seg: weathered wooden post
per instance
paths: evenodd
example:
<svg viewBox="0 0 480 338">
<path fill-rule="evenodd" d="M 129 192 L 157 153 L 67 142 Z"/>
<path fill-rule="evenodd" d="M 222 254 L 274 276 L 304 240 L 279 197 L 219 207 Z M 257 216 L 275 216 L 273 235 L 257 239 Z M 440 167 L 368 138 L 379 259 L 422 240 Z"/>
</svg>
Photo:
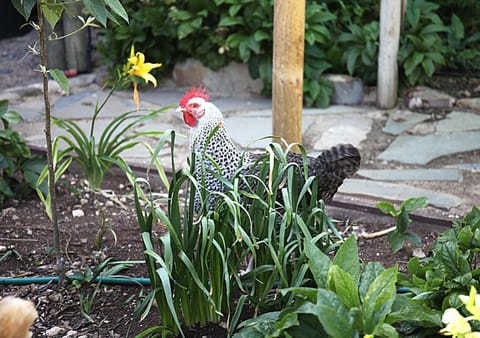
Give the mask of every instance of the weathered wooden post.
<svg viewBox="0 0 480 338">
<path fill-rule="evenodd" d="M 400 30 L 401 25 L 402 1 L 381 0 L 380 11 L 380 28 L 377 85 L 377 104 L 380 108 L 387 109 L 393 108 L 397 102 L 398 78 L 398 71 L 397 58 L 399 46 Z"/>
<path fill-rule="evenodd" d="M 302 118 L 303 84 L 304 45 L 305 23 L 305 8 L 306 4 L 305 0 L 275 0 L 274 5 L 274 28 L 273 51 L 272 103 L 273 113 L 273 135 L 283 137 L 288 143 L 292 143 L 296 142 L 301 143 L 302 139 Z"/>
<path fill-rule="evenodd" d="M 80 73 L 86 72 L 90 70 L 90 60 L 89 53 L 88 28 L 80 31 L 64 39 L 66 67 L 70 70 L 74 70 Z M 64 15 L 62 19 L 63 31 L 67 34 L 77 30 L 82 26 L 81 21 L 76 17 L 82 15 L 82 10 L 83 6 L 81 2 L 68 4 L 69 9 L 75 16 L 68 15 Z"/>
</svg>

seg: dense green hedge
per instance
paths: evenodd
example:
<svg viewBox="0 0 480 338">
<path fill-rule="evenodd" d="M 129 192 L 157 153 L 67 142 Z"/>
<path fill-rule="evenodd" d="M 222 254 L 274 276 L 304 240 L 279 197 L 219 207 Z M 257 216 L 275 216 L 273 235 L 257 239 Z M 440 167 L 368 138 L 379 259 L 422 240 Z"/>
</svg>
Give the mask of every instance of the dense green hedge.
<svg viewBox="0 0 480 338">
<path fill-rule="evenodd" d="M 101 31 L 100 51 L 111 70 L 123 63 L 131 44 L 148 55 L 149 60 L 161 62 L 165 65 L 159 72 L 169 75 L 174 63 L 193 56 L 210 68 L 216 69 L 232 61 L 248 63 L 251 76 L 263 79 L 265 95 L 271 92 L 271 78 L 273 18 L 273 0 L 192 0 L 184 1 L 162 0 L 125 0 L 124 5 L 128 10 L 131 20 L 130 26 L 113 26 Z M 306 16 L 304 98 L 307 105 L 328 106 L 331 89 L 329 82 L 320 79 L 321 73 L 347 73 L 360 77 L 368 84 L 375 84 L 376 77 L 379 25 L 379 0 L 338 1 L 330 0 L 324 1 L 307 0 Z M 450 0 L 431 2 L 424 0 L 409 0 L 401 37 L 399 58 L 401 78 L 410 85 L 426 82 L 435 71 L 444 68 L 465 71 L 475 71 L 480 69 L 480 2 L 473 0 L 457 3 Z"/>
</svg>

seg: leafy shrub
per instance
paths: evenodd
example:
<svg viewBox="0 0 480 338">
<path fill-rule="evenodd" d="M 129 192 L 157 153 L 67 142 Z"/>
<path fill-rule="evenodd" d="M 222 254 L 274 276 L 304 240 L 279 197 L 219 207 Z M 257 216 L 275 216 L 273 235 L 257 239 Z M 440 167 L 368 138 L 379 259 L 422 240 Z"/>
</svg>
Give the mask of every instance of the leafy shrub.
<svg viewBox="0 0 480 338">
<path fill-rule="evenodd" d="M 233 61 L 247 63 L 252 77 L 261 79 L 264 85 L 263 94 L 271 95 L 273 36 L 273 0 L 214 0 L 177 2 L 156 0 L 142 1 L 126 0 L 125 4 L 131 21 L 130 26 L 114 26 L 102 31 L 102 37 L 99 46 L 107 64 L 112 67 L 119 63 L 116 58 L 126 52 L 132 42 L 153 57 L 164 62 L 163 75 L 171 70 L 175 63 L 187 57 L 194 57 L 210 68 L 216 69 Z M 367 84 L 374 84 L 377 76 L 379 2 L 371 0 L 342 1 L 334 0 L 325 1 L 309 0 L 306 5 L 305 34 L 304 93 L 305 105 L 327 106 L 332 93 L 331 83 L 321 78 L 323 72 L 348 73 L 360 77 Z M 458 9 L 461 14 L 461 20 L 453 19 L 450 26 L 443 24 L 451 19 L 452 13 L 435 3 L 424 0 L 411 0 L 408 4 L 403 30 L 401 35 L 399 57 L 400 75 L 410 85 L 426 82 L 435 72 L 447 66 L 457 69 L 466 69 L 478 67 L 478 50 L 479 44 L 477 19 L 470 18 L 464 5 L 445 0 L 445 6 Z M 464 22 L 464 37 L 462 37 L 460 22 Z M 471 4 L 472 8 L 479 8 L 479 4 Z"/>
<path fill-rule="evenodd" d="M 466 34 L 464 25 L 458 16 L 452 13 L 451 24 L 448 28 L 447 37 L 448 50 L 447 54 L 448 64 L 451 69 L 464 70 L 464 69 L 471 70 L 480 70 L 480 31 L 475 32 L 474 34 L 468 35 Z"/>
<path fill-rule="evenodd" d="M 437 70 L 446 63 L 445 57 L 446 51 L 446 42 L 442 35 L 448 30 L 437 13 L 439 6 L 431 2 L 424 0 L 413 0 L 408 2 L 405 18 L 404 34 L 401 35 L 400 48 L 398 58 L 405 77 L 409 85 L 426 82 L 433 74 Z"/>
<path fill-rule="evenodd" d="M 401 285 L 407 286 L 415 298 L 434 310 L 443 311 L 450 307 L 458 308 L 461 304 L 457 295 L 469 293 L 471 285 L 478 289 L 480 285 L 478 261 L 478 254 L 480 250 L 480 210 L 474 206 L 471 211 L 464 217 L 463 221 L 455 221 L 452 228 L 441 234 L 434 243 L 430 255 L 423 259 L 414 257 L 407 263 L 408 271 L 411 277 L 401 281 Z"/>
<path fill-rule="evenodd" d="M 11 124 L 17 123 L 22 121 L 22 117 L 16 112 L 8 109 L 8 100 L 0 100 L 0 119 L 3 125 L 3 129 L 0 129 L 0 204 L 7 198 L 23 194 L 35 188 L 38 176 L 45 164 L 45 159 L 42 157 L 34 157 L 24 139 L 15 131 L 11 128 Z M 46 188 L 42 186 L 42 189 Z"/>
<path fill-rule="evenodd" d="M 313 277 L 314 285 L 310 287 L 295 287 L 280 289 L 280 294 L 294 294 L 294 301 L 281 311 L 265 313 L 240 324 L 241 330 L 233 337 L 237 338 L 250 337 L 361 337 L 398 337 L 399 335 L 394 325 L 404 321 L 419 323 L 427 327 L 441 327 L 440 314 L 421 305 L 409 298 L 396 294 L 397 266 L 385 270 L 379 263 L 371 262 L 361 267 L 358 254 L 358 248 L 354 237 L 350 237 L 341 246 L 332 260 L 305 240 L 306 253 L 308 258 L 308 267 Z"/>
</svg>

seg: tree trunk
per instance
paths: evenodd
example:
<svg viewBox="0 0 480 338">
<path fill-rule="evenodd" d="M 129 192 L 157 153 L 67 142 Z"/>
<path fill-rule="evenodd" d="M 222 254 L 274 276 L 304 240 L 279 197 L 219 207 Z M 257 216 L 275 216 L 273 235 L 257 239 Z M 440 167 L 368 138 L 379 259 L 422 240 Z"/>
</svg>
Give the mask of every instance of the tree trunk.
<svg viewBox="0 0 480 338">
<path fill-rule="evenodd" d="M 402 1 L 381 0 L 380 17 L 380 37 L 378 61 L 377 92 L 377 105 L 383 109 L 389 109 L 394 107 L 397 102 L 398 80 L 398 68 L 397 59 L 399 44 L 401 21 Z"/>
<path fill-rule="evenodd" d="M 303 75 L 304 51 L 305 17 L 305 0 L 276 0 L 274 4 L 274 33 L 273 56 L 272 98 L 273 118 L 273 134 L 283 138 L 289 143 L 302 143 Z"/>
</svg>

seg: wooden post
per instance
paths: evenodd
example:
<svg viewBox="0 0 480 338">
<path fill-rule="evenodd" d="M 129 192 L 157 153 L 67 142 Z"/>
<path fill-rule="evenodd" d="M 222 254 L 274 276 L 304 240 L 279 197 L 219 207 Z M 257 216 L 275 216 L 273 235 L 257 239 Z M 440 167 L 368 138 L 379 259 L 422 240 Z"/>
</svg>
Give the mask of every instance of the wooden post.
<svg viewBox="0 0 480 338">
<path fill-rule="evenodd" d="M 80 31 L 64 39 L 66 65 L 69 70 L 75 70 L 80 73 L 88 72 L 90 69 L 90 64 L 88 40 L 88 28 Z M 67 5 L 70 11 L 75 16 L 69 15 L 64 15 L 62 19 L 64 33 L 67 34 L 79 29 L 82 25 L 81 21 L 76 17 L 82 14 L 83 5 L 79 2 Z"/>
<path fill-rule="evenodd" d="M 397 102 L 398 78 L 398 71 L 397 58 L 399 46 L 402 6 L 402 1 L 381 0 L 380 11 L 380 29 L 377 82 L 377 104 L 380 108 L 387 109 L 393 108 Z"/>
<path fill-rule="evenodd" d="M 303 78 L 304 48 L 305 20 L 305 8 L 306 4 L 305 0 L 275 0 L 274 5 L 274 28 L 273 51 L 272 101 L 273 115 L 273 134 L 283 138 L 289 143 L 297 142 L 301 144 L 302 138 Z"/>
</svg>

